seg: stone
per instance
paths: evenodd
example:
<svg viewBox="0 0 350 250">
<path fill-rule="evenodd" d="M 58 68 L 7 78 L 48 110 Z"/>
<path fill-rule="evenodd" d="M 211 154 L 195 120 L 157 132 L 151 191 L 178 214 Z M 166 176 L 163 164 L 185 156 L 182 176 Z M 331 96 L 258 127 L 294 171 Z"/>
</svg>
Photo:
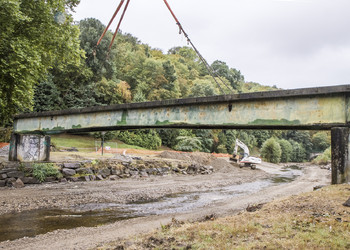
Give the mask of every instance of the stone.
<svg viewBox="0 0 350 250">
<path fill-rule="evenodd" d="M 87 175 L 92 174 L 93 174 L 93 171 L 89 168 L 80 168 L 76 170 L 76 173 L 79 174 L 84 175 L 85 174 L 89 174 Z"/>
<path fill-rule="evenodd" d="M 19 177 L 13 184 L 12 182 L 12 186 L 16 188 L 23 188 L 25 186 L 21 179 Z"/>
<path fill-rule="evenodd" d="M 91 175 L 89 176 L 91 181 L 95 181 L 96 180 L 96 176 L 95 175 Z"/>
<path fill-rule="evenodd" d="M 77 182 L 79 181 L 79 178 L 77 177 L 68 177 L 66 178 L 68 181 Z"/>
<path fill-rule="evenodd" d="M 80 167 L 80 163 L 64 163 L 63 166 L 64 168 L 73 169 L 79 169 Z"/>
<path fill-rule="evenodd" d="M 40 182 L 37 178 L 33 177 L 24 177 L 20 179 L 22 180 L 24 184 L 40 184 Z"/>
<path fill-rule="evenodd" d="M 65 177 L 70 176 L 72 176 L 76 174 L 76 171 L 74 169 L 64 168 L 62 169 L 62 173 Z"/>
<path fill-rule="evenodd" d="M 61 178 L 60 181 L 62 183 L 66 183 L 67 181 L 67 179 L 65 178 Z"/>
<path fill-rule="evenodd" d="M 13 178 L 22 178 L 24 177 L 24 173 L 20 171 L 11 171 L 13 172 L 8 172 L 7 175 L 8 177 Z"/>
<path fill-rule="evenodd" d="M 117 169 L 112 169 L 111 172 L 112 175 L 121 175 L 123 172 L 121 170 Z"/>
<path fill-rule="evenodd" d="M 0 174 L 0 180 L 4 180 L 8 177 L 7 174 L 3 173 L 5 174 Z"/>
<path fill-rule="evenodd" d="M 350 198 L 342 205 L 349 207 L 350 207 Z"/>
<path fill-rule="evenodd" d="M 80 179 L 78 180 L 83 181 L 87 181 L 85 182 L 91 181 L 90 178 L 90 176 L 82 176 L 78 178 Z"/>
<path fill-rule="evenodd" d="M 103 168 L 105 169 L 100 169 L 97 174 L 100 175 L 105 178 L 111 175 L 111 170 L 107 168 Z"/>
<path fill-rule="evenodd" d="M 115 175 L 111 175 L 110 177 L 109 175 L 109 179 L 113 181 L 117 180 L 118 178 L 119 180 L 119 177 Z"/>
<path fill-rule="evenodd" d="M 16 179 L 14 178 L 10 178 L 6 180 L 6 184 L 8 187 L 12 187 L 14 182 L 16 182 Z"/>
<path fill-rule="evenodd" d="M 0 180 L 0 187 L 5 187 L 6 185 L 6 180 Z"/>
<path fill-rule="evenodd" d="M 144 178 L 146 178 L 150 176 L 146 173 L 148 172 L 143 171 L 141 173 L 140 171 L 140 176 Z"/>
<path fill-rule="evenodd" d="M 138 176 L 139 174 L 139 172 L 137 171 L 130 171 L 130 175 L 133 176 Z"/>
<path fill-rule="evenodd" d="M 45 182 L 55 182 L 56 181 L 56 177 L 46 177 L 45 180 Z"/>
<path fill-rule="evenodd" d="M 96 175 L 96 179 L 99 180 L 104 180 L 104 178 L 100 175 Z"/>
</svg>

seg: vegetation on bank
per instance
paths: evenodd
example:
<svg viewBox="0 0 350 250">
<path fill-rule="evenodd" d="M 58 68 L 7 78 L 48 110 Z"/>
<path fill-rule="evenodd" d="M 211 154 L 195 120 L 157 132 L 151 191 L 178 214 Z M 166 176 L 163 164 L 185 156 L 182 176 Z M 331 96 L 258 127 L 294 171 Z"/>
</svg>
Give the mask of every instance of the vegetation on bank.
<svg viewBox="0 0 350 250">
<path fill-rule="evenodd" d="M 251 206 L 246 209 L 253 212 L 246 211 L 234 216 L 216 219 L 214 215 L 206 217 L 203 222 L 187 223 L 180 222 L 174 219 L 169 225 L 163 225 L 161 229 L 149 234 L 140 236 L 134 239 L 128 239 L 128 244 L 118 241 L 104 246 L 98 249 L 111 249 L 125 247 L 124 249 L 246 249 L 350 249 L 350 208 L 343 205 L 350 195 L 350 184 L 328 186 L 316 191 L 276 201 L 262 205 Z"/>
</svg>

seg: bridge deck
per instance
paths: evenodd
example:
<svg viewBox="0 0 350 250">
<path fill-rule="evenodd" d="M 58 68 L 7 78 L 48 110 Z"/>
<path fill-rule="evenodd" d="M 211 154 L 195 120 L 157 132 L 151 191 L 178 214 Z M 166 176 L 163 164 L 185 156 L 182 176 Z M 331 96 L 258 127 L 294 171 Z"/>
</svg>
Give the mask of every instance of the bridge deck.
<svg viewBox="0 0 350 250">
<path fill-rule="evenodd" d="M 140 128 L 214 128 L 237 129 L 329 129 L 333 127 L 347 127 L 349 123 L 349 105 L 350 85 L 339 86 L 263 92 L 181 99 L 151 102 L 92 107 L 88 108 L 36 113 L 22 114 L 15 117 L 14 131 L 20 133 L 54 133 L 88 131 L 101 131 Z"/>
</svg>

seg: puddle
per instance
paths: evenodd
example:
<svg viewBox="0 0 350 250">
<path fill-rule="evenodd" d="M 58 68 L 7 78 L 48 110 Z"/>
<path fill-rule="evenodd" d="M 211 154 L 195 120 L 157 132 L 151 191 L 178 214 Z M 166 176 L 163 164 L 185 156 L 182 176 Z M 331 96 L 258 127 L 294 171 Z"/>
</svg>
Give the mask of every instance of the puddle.
<svg viewBox="0 0 350 250">
<path fill-rule="evenodd" d="M 127 212 L 128 211 L 113 209 L 115 210 L 101 210 L 85 212 L 78 212 L 59 210 L 35 210 L 12 214 L 7 214 L 0 217 L 0 241 L 13 240 L 25 237 L 32 237 L 59 229 L 70 229 L 78 227 L 92 227 L 114 222 L 118 220 L 123 220 L 135 217 L 134 215 Z"/>
<path fill-rule="evenodd" d="M 292 168 L 288 167 L 281 170 L 272 178 L 249 183 L 245 183 L 218 188 L 214 188 L 209 191 L 186 193 L 182 193 L 169 195 L 156 200 L 142 201 L 128 204 L 106 203 L 94 203 L 81 205 L 74 208 L 74 211 L 56 210 L 38 210 L 22 212 L 22 213 L 4 215 L 0 217 L 0 225 L 7 225 L 0 227 L 0 241 L 12 240 L 24 237 L 32 237 L 36 235 L 43 234 L 59 229 L 70 229 L 78 227 L 92 227 L 112 223 L 116 221 L 139 217 L 183 212 L 206 206 L 212 203 L 234 198 L 257 192 L 269 186 L 290 182 L 302 174 L 301 169 Z"/>
</svg>

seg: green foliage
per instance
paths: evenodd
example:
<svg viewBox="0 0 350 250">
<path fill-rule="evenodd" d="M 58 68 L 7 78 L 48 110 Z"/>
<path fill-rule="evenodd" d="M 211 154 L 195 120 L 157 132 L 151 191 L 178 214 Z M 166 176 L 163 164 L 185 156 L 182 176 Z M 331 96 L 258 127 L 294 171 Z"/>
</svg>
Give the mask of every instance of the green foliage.
<svg viewBox="0 0 350 250">
<path fill-rule="evenodd" d="M 317 164 L 324 165 L 328 165 L 326 164 L 330 163 L 331 159 L 331 147 L 328 147 L 322 154 L 315 158 L 312 162 Z"/>
<path fill-rule="evenodd" d="M 202 152 L 206 152 L 208 153 L 212 152 L 214 141 L 213 137 L 212 130 L 198 129 L 197 130 L 193 130 L 194 133 L 196 137 L 197 137 L 200 139 L 202 147 L 200 151 Z"/>
<path fill-rule="evenodd" d="M 311 151 L 312 153 L 313 144 L 312 144 L 310 132 L 306 131 L 293 131 L 295 130 L 291 131 L 283 132 L 282 135 L 285 138 L 283 139 L 292 140 L 299 143 L 303 149 L 304 151 L 303 153 L 301 152 L 300 156 L 304 153 L 303 160 L 307 158 L 309 155 Z"/>
<path fill-rule="evenodd" d="M 41 182 L 44 182 L 47 177 L 52 177 L 61 178 L 62 176 L 60 172 L 58 167 L 55 164 L 51 163 L 37 163 L 39 164 L 34 164 L 33 169 L 32 175 L 36 178 Z"/>
<path fill-rule="evenodd" d="M 11 137 L 12 129 L 13 128 L 1 128 L 0 126 L 0 142 L 9 142 Z"/>
<path fill-rule="evenodd" d="M 14 114 L 20 111 L 32 108 L 32 99 L 34 92 L 34 87 L 40 80 L 44 80 L 48 72 L 54 65 L 59 68 L 69 64 L 74 65 L 78 65 L 83 54 L 79 47 L 79 28 L 73 25 L 73 19 L 66 9 L 75 7 L 78 1 L 55 0 L 49 1 L 38 1 L 30 0 L 26 1 L 6 0 L 1 1 L 0 16 L 0 98 L 0 125 L 9 124 Z"/>
<path fill-rule="evenodd" d="M 302 144 L 294 141 L 293 140 L 289 140 L 290 144 L 291 143 L 293 150 L 291 155 L 291 159 L 289 159 L 293 162 L 302 162 L 307 159 L 306 158 L 307 156 L 306 151 Z"/>
<path fill-rule="evenodd" d="M 328 148 L 329 146 L 330 148 L 331 140 L 329 133 L 328 133 L 324 131 L 320 131 L 322 132 L 318 132 L 312 136 L 312 138 L 313 150 L 317 152 L 322 152 Z"/>
<path fill-rule="evenodd" d="M 263 143 L 267 140 L 272 136 L 270 132 L 271 131 L 265 130 L 254 130 L 253 129 L 252 134 L 255 137 L 257 144 L 258 147 L 261 147 Z"/>
<path fill-rule="evenodd" d="M 269 139 L 263 143 L 261 151 L 262 157 L 267 161 L 273 163 L 279 163 L 281 159 L 281 156 L 282 152 L 281 147 L 275 138 L 271 138 Z"/>
<path fill-rule="evenodd" d="M 180 136 L 176 138 L 177 142 L 175 149 L 179 151 L 191 152 L 200 151 L 202 147 L 202 144 L 200 138 L 196 137 L 188 136 Z"/>
<path fill-rule="evenodd" d="M 213 69 L 215 74 L 219 76 L 228 80 L 229 84 L 234 90 L 241 91 L 240 87 L 240 83 L 244 82 L 244 77 L 239 70 L 233 69 L 232 68 L 230 69 L 228 65 L 224 62 L 217 60 L 213 62 L 211 66 Z"/>
<path fill-rule="evenodd" d="M 284 139 L 282 139 L 277 142 L 280 144 L 281 150 L 281 158 L 280 162 L 290 162 L 292 156 L 293 148 L 290 142 Z"/>
<path fill-rule="evenodd" d="M 180 136 L 187 136 L 194 137 L 194 135 L 192 132 L 192 130 L 186 129 L 158 129 L 157 131 L 160 137 L 161 137 L 162 143 L 163 145 L 174 149 L 177 143 L 176 138 Z"/>
<path fill-rule="evenodd" d="M 145 148 L 149 149 L 156 150 L 160 147 L 162 142 L 161 139 L 155 130 L 151 129 L 150 130 L 142 129 L 144 130 L 126 131 L 121 131 L 118 135 L 118 139 L 128 144 L 135 145 Z"/>
<path fill-rule="evenodd" d="M 222 144 L 217 147 L 217 152 L 220 153 L 224 153 L 224 154 L 228 153 L 225 145 Z"/>
</svg>

